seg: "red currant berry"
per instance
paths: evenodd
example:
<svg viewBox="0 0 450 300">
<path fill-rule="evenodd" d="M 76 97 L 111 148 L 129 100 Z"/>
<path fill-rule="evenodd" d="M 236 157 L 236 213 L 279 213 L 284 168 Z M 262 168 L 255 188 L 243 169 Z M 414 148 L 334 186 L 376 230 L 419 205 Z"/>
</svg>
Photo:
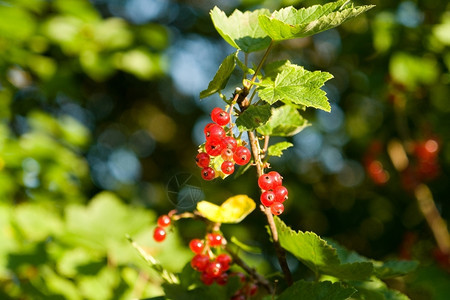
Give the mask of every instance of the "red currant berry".
<svg viewBox="0 0 450 300">
<path fill-rule="evenodd" d="M 274 202 L 270 207 L 271 208 L 271 212 L 275 215 L 281 215 L 279 214 L 283 213 L 284 209 L 284 205 L 282 203 L 278 202 Z"/>
<path fill-rule="evenodd" d="M 171 218 L 167 215 L 162 215 L 158 218 L 157 223 L 160 227 L 166 227 L 170 225 L 171 223 Z"/>
<path fill-rule="evenodd" d="M 274 192 L 270 190 L 269 191 L 265 191 L 261 194 L 260 199 L 261 202 L 264 206 L 269 207 L 274 203 L 276 196 Z"/>
<path fill-rule="evenodd" d="M 248 298 L 243 294 L 238 293 L 238 294 L 233 295 L 231 299 L 232 300 L 245 300 Z"/>
<path fill-rule="evenodd" d="M 254 296 L 257 292 L 258 290 L 258 286 L 254 283 L 252 283 L 248 285 L 245 289 L 245 293 L 250 296 Z"/>
<path fill-rule="evenodd" d="M 226 134 L 225 135 L 225 130 L 220 126 L 216 124 L 209 126 L 205 133 L 205 134 L 207 140 L 212 139 L 220 139 L 220 140 L 224 138 Z"/>
<path fill-rule="evenodd" d="M 206 167 L 202 169 L 201 174 L 202 178 L 205 180 L 211 180 L 215 178 L 215 170 L 210 167 Z"/>
<path fill-rule="evenodd" d="M 209 275 L 209 276 L 214 278 L 218 276 L 222 273 L 222 266 L 220 262 L 214 261 L 210 261 L 212 262 L 209 262 L 204 272 Z"/>
<path fill-rule="evenodd" d="M 200 276 L 200 280 L 206 285 L 211 285 L 214 281 L 214 277 L 210 276 L 208 273 L 204 272 L 202 272 L 202 274 Z"/>
<path fill-rule="evenodd" d="M 228 175 L 233 173 L 234 171 L 234 163 L 230 161 L 224 161 L 221 166 L 221 169 L 223 173 Z"/>
<path fill-rule="evenodd" d="M 275 186 L 275 182 L 273 177 L 268 174 L 262 174 L 258 179 L 258 186 L 263 190 L 270 190 L 274 188 Z"/>
<path fill-rule="evenodd" d="M 210 261 L 208 256 L 203 254 L 196 254 L 191 260 L 191 265 L 194 270 L 200 271 L 204 271 L 209 263 Z"/>
<path fill-rule="evenodd" d="M 166 237 L 166 230 L 165 232 L 164 228 L 157 226 L 154 230 L 153 237 L 156 242 L 163 242 Z"/>
<path fill-rule="evenodd" d="M 273 179 L 274 184 L 274 188 L 278 186 L 281 186 L 282 184 L 282 178 L 280 174 L 278 172 L 274 171 L 270 171 L 267 175 L 271 176 Z"/>
<path fill-rule="evenodd" d="M 214 138 L 207 140 L 205 144 L 205 149 L 206 153 L 212 156 L 217 156 L 221 154 L 223 147 L 221 140 Z"/>
<path fill-rule="evenodd" d="M 199 153 L 198 153 L 196 157 L 196 164 L 199 166 L 197 167 L 203 168 L 209 166 L 210 161 L 210 157 L 207 153 L 203 152 Z"/>
<path fill-rule="evenodd" d="M 221 157 L 226 161 L 231 161 L 233 160 L 233 156 L 234 154 L 232 150 L 227 148 L 224 148 L 221 153 Z"/>
<path fill-rule="evenodd" d="M 229 123 L 230 119 L 230 115 L 225 111 L 222 109 L 218 107 L 217 107 L 213 109 L 211 113 L 211 120 L 219 125 L 223 126 Z"/>
<path fill-rule="evenodd" d="M 224 146 L 224 148 L 230 149 L 234 152 L 237 147 L 237 143 L 236 139 L 230 136 L 227 136 L 222 139 L 222 142 Z"/>
<path fill-rule="evenodd" d="M 239 277 L 240 281 L 240 282 L 244 283 L 248 280 L 247 279 L 244 273 L 240 272 L 235 272 L 237 273 L 232 273 L 233 276 L 235 276 Z"/>
<path fill-rule="evenodd" d="M 227 284 L 229 275 L 226 273 L 224 272 L 222 273 L 215 279 L 217 283 L 217 284 L 221 285 L 225 285 Z"/>
<path fill-rule="evenodd" d="M 238 147 L 237 147 L 235 152 L 233 158 L 236 164 L 240 165 L 244 165 L 248 163 L 250 161 L 251 157 L 251 153 L 249 149 L 244 146 L 240 146 Z"/>
<path fill-rule="evenodd" d="M 288 198 L 288 191 L 286 187 L 282 186 L 277 186 L 273 191 L 275 194 L 275 201 L 282 203 Z"/>
<path fill-rule="evenodd" d="M 204 248 L 204 244 L 202 240 L 198 239 L 192 239 L 189 244 L 191 251 L 197 254 L 201 254 Z"/>
<path fill-rule="evenodd" d="M 232 260 L 230 256 L 228 254 L 224 253 L 221 253 L 223 254 L 219 254 L 216 258 L 216 261 L 220 262 L 222 264 L 223 270 L 224 271 L 228 270 Z"/>
<path fill-rule="evenodd" d="M 212 125 L 213 126 L 218 125 L 215 123 L 208 123 L 204 128 L 204 134 L 206 135 Z"/>
<path fill-rule="evenodd" d="M 207 239 L 209 246 L 214 247 L 221 246 L 223 242 L 223 238 L 221 234 L 217 233 L 211 233 L 207 234 Z"/>
</svg>

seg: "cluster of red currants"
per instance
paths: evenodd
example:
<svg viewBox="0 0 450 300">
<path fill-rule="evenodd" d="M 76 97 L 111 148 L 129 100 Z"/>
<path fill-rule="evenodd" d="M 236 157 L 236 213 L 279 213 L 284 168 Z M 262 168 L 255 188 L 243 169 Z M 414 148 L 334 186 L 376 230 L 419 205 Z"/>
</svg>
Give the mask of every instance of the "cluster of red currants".
<svg viewBox="0 0 450 300">
<path fill-rule="evenodd" d="M 258 289 L 258 285 L 252 281 L 248 281 L 246 276 L 242 273 L 232 273 L 232 275 L 236 275 L 236 276 L 240 277 L 240 282 L 244 284 L 231 298 L 231 300 L 244 300 L 255 295 L 257 293 Z"/>
<path fill-rule="evenodd" d="M 165 228 L 167 228 L 171 223 L 171 218 L 167 215 L 162 215 L 158 218 L 157 222 L 158 226 L 154 229 L 153 237 L 155 241 L 160 242 L 164 241 L 166 237 L 166 232 Z"/>
<path fill-rule="evenodd" d="M 201 272 L 200 279 L 205 285 L 210 285 L 214 282 L 220 285 L 225 285 L 228 281 L 229 274 L 228 271 L 232 262 L 231 258 L 228 254 L 224 253 L 215 256 L 212 251 L 208 251 L 212 248 L 217 248 L 225 244 L 226 242 L 222 235 L 218 233 L 208 233 L 206 237 L 206 245 L 203 240 L 197 239 L 190 240 L 189 246 L 191 250 L 195 255 L 191 260 L 191 265 L 194 270 Z"/>
<path fill-rule="evenodd" d="M 249 149 L 242 145 L 242 140 L 234 138 L 231 130 L 226 131 L 226 127 L 230 122 L 230 114 L 218 107 L 215 107 L 211 113 L 211 118 L 214 123 L 209 123 L 205 126 L 204 130 L 206 141 L 196 158 L 196 162 L 199 167 L 202 168 L 201 175 L 204 180 L 211 180 L 219 176 L 220 171 L 227 176 L 233 173 L 235 168 L 234 164 L 245 165 L 251 160 L 251 153 Z"/>
<path fill-rule="evenodd" d="M 288 192 L 287 188 L 282 185 L 282 177 L 278 172 L 274 171 L 270 171 L 269 173 L 261 175 L 258 179 L 258 185 L 263 191 L 260 197 L 260 200 L 263 205 L 267 207 L 270 207 L 271 211 L 274 215 L 280 215 L 284 211 L 284 207 L 283 203 L 288 197 Z"/>
</svg>

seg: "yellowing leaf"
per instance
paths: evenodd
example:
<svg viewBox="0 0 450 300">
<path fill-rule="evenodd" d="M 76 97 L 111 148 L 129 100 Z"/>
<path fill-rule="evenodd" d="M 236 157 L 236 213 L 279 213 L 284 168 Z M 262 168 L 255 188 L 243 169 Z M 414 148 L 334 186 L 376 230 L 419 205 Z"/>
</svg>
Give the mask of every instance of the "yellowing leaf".
<svg viewBox="0 0 450 300">
<path fill-rule="evenodd" d="M 213 222 L 224 223 L 238 223 L 242 220 L 255 209 L 256 205 L 252 199 L 245 195 L 237 195 L 227 199 L 221 206 L 219 206 L 207 201 L 202 201 L 197 204 L 197 209 L 204 217 Z"/>
</svg>

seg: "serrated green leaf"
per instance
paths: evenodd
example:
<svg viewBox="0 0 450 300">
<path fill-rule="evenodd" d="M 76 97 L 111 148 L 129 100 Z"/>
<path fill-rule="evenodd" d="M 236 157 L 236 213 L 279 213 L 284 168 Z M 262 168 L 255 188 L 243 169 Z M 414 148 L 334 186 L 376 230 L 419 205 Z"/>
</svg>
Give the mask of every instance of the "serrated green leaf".
<svg viewBox="0 0 450 300">
<path fill-rule="evenodd" d="M 350 287 L 346 287 L 339 283 L 332 283 L 328 281 L 320 282 L 309 282 L 301 280 L 296 282 L 291 286 L 286 289 L 277 299 L 280 300 L 289 300 L 293 299 L 300 300 L 344 300 L 348 298 L 354 294 L 356 290 Z"/>
<path fill-rule="evenodd" d="M 207 201 L 200 201 L 197 205 L 197 209 L 204 217 L 213 222 L 222 223 L 239 223 L 249 214 L 255 209 L 256 205 L 252 199 L 245 195 L 237 195 L 227 199 L 221 206 L 217 206 L 217 205 Z"/>
<path fill-rule="evenodd" d="M 236 120 L 236 124 L 240 132 L 253 130 L 265 124 L 269 119 L 271 115 L 271 110 L 270 105 L 264 104 L 266 105 L 260 105 L 256 106 L 252 105 L 247 108 Z"/>
<path fill-rule="evenodd" d="M 354 251 L 350 251 L 335 241 L 331 239 L 326 239 L 328 243 L 334 247 L 337 251 L 337 254 L 341 262 L 345 263 L 362 262 L 371 262 L 374 267 L 374 271 L 376 276 L 381 279 L 385 279 L 393 277 L 405 275 L 415 270 L 418 266 L 418 262 L 414 261 L 396 260 L 390 260 L 385 262 L 373 260 L 365 257 L 359 254 Z"/>
<path fill-rule="evenodd" d="M 210 13 L 214 26 L 218 32 L 230 45 L 247 53 L 261 50 L 268 47 L 271 41 L 271 39 L 263 29 L 259 26 L 258 17 L 263 15 L 267 16 L 271 15 L 268 9 L 259 9 L 251 12 L 247 11 L 243 13 L 236 9 L 229 17 L 217 7 L 214 7 Z"/>
<path fill-rule="evenodd" d="M 281 157 L 284 150 L 285 150 L 293 146 L 293 144 L 289 142 L 283 141 L 285 142 L 280 142 L 269 147 L 268 148 L 268 155 L 270 156 L 274 156 Z"/>
<path fill-rule="evenodd" d="M 305 127 L 309 126 L 308 122 L 300 115 L 296 108 L 291 105 L 285 105 L 280 107 L 272 109 L 272 115 L 268 122 L 263 126 L 262 126 L 257 129 L 260 134 L 272 136 L 290 136 L 294 135 L 299 132 Z"/>
<path fill-rule="evenodd" d="M 212 81 L 208 84 L 208 88 L 200 93 L 200 97 L 201 99 L 212 95 L 217 92 L 219 92 L 224 89 L 236 65 L 237 52 L 236 52 L 229 55 L 224 59 L 214 77 Z"/>
<path fill-rule="evenodd" d="M 308 107 L 312 107 L 324 110 L 329 112 L 331 108 L 325 92 L 319 88 L 324 85 L 325 82 L 333 77 L 330 73 L 318 71 L 311 72 L 304 69 L 303 67 L 291 64 L 291 65 L 284 67 L 280 73 L 279 72 L 274 81 L 272 78 L 266 78 L 259 84 L 258 93 L 260 98 L 270 104 L 272 104 L 279 100 L 285 103 L 290 103 L 304 105 Z"/>
<path fill-rule="evenodd" d="M 309 36 L 313 35 L 318 33 L 338 26 L 348 20 L 353 18 L 370 9 L 375 6 L 371 5 L 354 7 L 352 4 L 349 8 L 342 7 L 346 0 L 342 0 L 335 2 L 322 5 L 315 5 L 307 8 L 303 8 L 298 10 L 291 6 L 275 11 L 271 16 L 263 15 L 259 16 L 258 20 L 261 27 L 273 40 L 278 41 Z"/>
<path fill-rule="evenodd" d="M 309 268 L 317 275 L 324 274 L 333 276 L 341 279 L 352 280 L 364 280 L 369 278 L 373 273 L 373 267 L 372 263 L 368 262 L 342 263 L 339 259 L 336 250 L 324 240 L 312 232 L 296 232 L 289 228 L 280 218 L 275 217 L 275 223 L 278 231 L 279 239 L 281 246 L 292 254 Z"/>
<path fill-rule="evenodd" d="M 387 287 L 385 283 L 378 279 L 374 278 L 369 281 L 359 282 L 355 282 L 353 281 L 349 282 L 352 286 L 356 288 L 358 292 L 353 296 L 354 299 L 369 300 L 409 300 L 410 298 L 402 293 L 396 290 L 390 289 Z"/>
</svg>

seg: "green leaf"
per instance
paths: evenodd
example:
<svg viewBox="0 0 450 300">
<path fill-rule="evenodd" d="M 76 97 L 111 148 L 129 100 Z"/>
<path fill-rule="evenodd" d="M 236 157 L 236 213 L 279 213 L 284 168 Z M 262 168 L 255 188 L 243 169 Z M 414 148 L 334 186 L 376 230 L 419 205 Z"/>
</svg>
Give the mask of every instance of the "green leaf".
<svg viewBox="0 0 450 300">
<path fill-rule="evenodd" d="M 272 136 L 290 136 L 294 135 L 299 132 L 305 127 L 309 126 L 308 122 L 302 117 L 294 106 L 290 105 L 286 105 L 276 108 L 272 108 L 272 115 L 267 123 L 257 129 L 260 134 Z"/>
<path fill-rule="evenodd" d="M 249 214 L 255 209 L 256 205 L 252 199 L 245 195 L 237 195 L 227 199 L 221 206 L 217 206 L 217 205 L 207 201 L 200 201 L 197 205 L 197 209 L 204 217 L 213 222 L 222 223 L 239 223 Z"/>
<path fill-rule="evenodd" d="M 404 275 L 409 273 L 415 270 L 418 265 L 418 261 L 390 260 L 385 262 L 373 260 L 365 257 L 359 254 L 354 251 L 350 251 L 335 241 L 327 238 L 327 242 L 331 245 L 337 250 L 337 254 L 341 262 L 345 263 L 362 262 L 369 262 L 373 264 L 375 274 L 378 278 L 383 279 Z"/>
<path fill-rule="evenodd" d="M 255 129 L 265 124 L 269 119 L 271 115 L 271 110 L 270 105 L 260 105 L 256 106 L 252 105 L 247 108 L 236 120 L 236 124 L 240 132 L 241 131 L 250 131 Z"/>
<path fill-rule="evenodd" d="M 343 300 L 347 299 L 357 291 L 350 287 L 345 287 L 340 283 L 332 283 L 328 281 L 320 282 L 309 282 L 301 280 L 296 282 L 291 286 L 284 291 L 277 299 L 280 300 L 289 300 L 293 299 L 300 300 Z"/>
<path fill-rule="evenodd" d="M 214 26 L 218 32 L 230 45 L 247 53 L 261 50 L 268 47 L 271 41 L 270 37 L 266 33 L 259 25 L 258 21 L 258 17 L 263 15 L 268 17 L 270 14 L 269 10 L 265 9 L 259 9 L 251 12 L 247 11 L 243 13 L 236 9 L 229 17 L 217 7 L 214 7 L 210 13 Z"/>
<path fill-rule="evenodd" d="M 266 77 L 259 85 L 258 92 L 260 98 L 270 104 L 272 104 L 279 100 L 285 103 L 290 103 L 303 105 L 328 111 L 332 110 L 324 91 L 320 89 L 324 84 L 325 82 L 333 77 L 330 73 L 318 71 L 311 72 L 304 69 L 303 67 L 292 64 L 289 66 L 283 67 L 281 72 L 276 76 L 275 80 Z"/>
<path fill-rule="evenodd" d="M 231 54 L 226 57 L 221 64 L 213 79 L 209 84 L 207 89 L 202 91 L 200 94 L 201 99 L 212 95 L 215 93 L 219 92 L 224 89 L 236 65 L 236 60 L 238 51 Z"/>
<path fill-rule="evenodd" d="M 323 5 L 315 5 L 307 8 L 303 8 L 298 10 L 291 6 L 276 11 L 270 16 L 264 15 L 258 16 L 259 24 L 263 29 L 273 40 L 278 41 L 309 36 L 313 35 L 318 33 L 338 26 L 348 20 L 353 18 L 375 6 L 371 5 L 363 6 L 344 8 L 342 6 L 347 1 L 341 0 L 336 2 L 330 3 Z"/>
<path fill-rule="evenodd" d="M 274 219 L 278 231 L 280 244 L 285 249 L 290 252 L 298 259 L 314 272 L 318 276 L 322 274 L 330 275 L 341 279 L 352 280 L 362 280 L 367 279 L 373 274 L 373 265 L 369 262 L 342 263 L 338 258 L 337 251 L 324 240 L 312 232 L 296 232 L 289 228 L 280 218 L 276 217 Z"/>
<path fill-rule="evenodd" d="M 230 240 L 230 241 L 241 249 L 247 252 L 255 254 L 261 254 L 262 252 L 262 250 L 260 248 L 253 246 L 248 245 L 243 242 L 239 240 L 234 236 L 232 236 Z"/>
<path fill-rule="evenodd" d="M 358 292 L 353 296 L 355 299 L 368 300 L 409 300 L 410 298 L 400 292 L 396 290 L 390 289 L 387 287 L 385 283 L 378 279 L 374 278 L 369 281 L 359 282 L 353 281 L 349 282 L 352 286 L 356 288 Z"/>
<path fill-rule="evenodd" d="M 271 156 L 276 156 L 281 157 L 283 151 L 293 146 L 293 144 L 289 142 L 284 141 L 276 144 L 272 145 L 268 148 L 268 155 Z"/>
</svg>

